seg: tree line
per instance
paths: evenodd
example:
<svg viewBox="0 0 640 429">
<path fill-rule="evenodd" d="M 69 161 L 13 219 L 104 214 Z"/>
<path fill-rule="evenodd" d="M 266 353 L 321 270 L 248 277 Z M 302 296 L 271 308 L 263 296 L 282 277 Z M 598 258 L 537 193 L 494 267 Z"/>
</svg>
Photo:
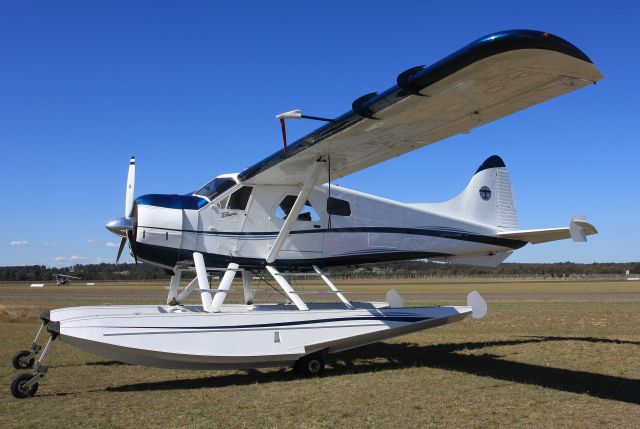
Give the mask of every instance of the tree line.
<svg viewBox="0 0 640 429">
<path fill-rule="evenodd" d="M 494 268 L 470 266 L 420 261 L 403 261 L 401 262 L 379 263 L 356 266 L 332 268 L 325 270 L 336 278 L 348 279 L 369 278 L 416 278 L 449 277 L 539 277 L 562 278 L 568 277 L 625 278 L 627 269 L 632 275 L 640 276 L 640 262 L 618 263 L 601 263 L 581 264 L 569 262 L 557 263 L 504 263 Z M 167 280 L 171 273 L 148 264 L 103 264 L 75 265 L 71 267 L 59 268 L 48 267 L 40 265 L 0 267 L 0 281 L 53 281 L 56 274 L 73 275 L 87 281 L 137 281 Z"/>
</svg>

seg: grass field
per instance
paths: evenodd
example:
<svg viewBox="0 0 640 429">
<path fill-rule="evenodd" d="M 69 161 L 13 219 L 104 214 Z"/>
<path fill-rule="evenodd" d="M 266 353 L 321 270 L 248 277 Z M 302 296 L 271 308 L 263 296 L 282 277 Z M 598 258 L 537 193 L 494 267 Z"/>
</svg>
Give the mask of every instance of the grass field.
<svg viewBox="0 0 640 429">
<path fill-rule="evenodd" d="M 393 287 L 414 304 L 431 302 L 461 304 L 467 291 L 478 289 L 489 301 L 489 315 L 481 320 L 469 320 L 332 356 L 325 376 L 315 379 L 300 379 L 289 369 L 249 371 L 183 371 L 152 369 L 116 363 L 93 356 L 57 341 L 47 359 L 50 369 L 34 398 L 26 400 L 13 399 L 7 387 L 16 372 L 10 364 L 12 353 L 29 345 L 38 325 L 37 315 L 41 309 L 100 303 L 162 303 L 167 293 L 160 284 L 74 286 L 33 289 L 24 284 L 0 284 L 0 376 L 5 386 L 0 402 L 3 427 L 422 427 L 451 425 L 469 427 L 640 427 L 640 282 L 440 281 L 411 280 L 386 282 L 338 282 L 341 289 L 351 292 L 354 299 L 383 299 L 385 291 Z M 257 297 L 277 300 L 281 296 L 265 289 Z M 312 282 L 299 287 L 320 289 Z"/>
</svg>

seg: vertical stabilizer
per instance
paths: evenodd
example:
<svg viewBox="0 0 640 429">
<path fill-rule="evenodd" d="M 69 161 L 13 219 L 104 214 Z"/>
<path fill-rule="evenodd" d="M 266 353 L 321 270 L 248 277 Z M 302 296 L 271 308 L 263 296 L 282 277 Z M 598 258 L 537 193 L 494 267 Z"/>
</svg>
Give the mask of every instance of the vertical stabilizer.
<svg viewBox="0 0 640 429">
<path fill-rule="evenodd" d="M 478 169 L 465 190 L 458 198 L 462 196 L 466 199 L 466 217 L 470 220 L 506 229 L 517 229 L 517 218 L 511 182 L 507 168 L 502 159 L 498 155 L 493 155 L 483 162 Z"/>
<path fill-rule="evenodd" d="M 429 204 L 415 204 L 416 207 L 420 207 L 434 212 L 464 220 L 500 228 L 506 230 L 517 229 L 517 218 L 515 204 L 510 177 L 504 162 L 499 156 L 493 155 L 485 160 L 480 166 L 463 192 L 453 199 L 443 203 Z"/>
</svg>

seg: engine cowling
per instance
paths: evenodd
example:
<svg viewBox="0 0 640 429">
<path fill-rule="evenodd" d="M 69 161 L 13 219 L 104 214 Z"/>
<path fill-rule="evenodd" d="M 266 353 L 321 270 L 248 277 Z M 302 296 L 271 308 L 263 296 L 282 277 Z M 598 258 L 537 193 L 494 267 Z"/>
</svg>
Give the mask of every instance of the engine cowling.
<svg viewBox="0 0 640 429">
<path fill-rule="evenodd" d="M 189 259 L 191 255 L 181 255 L 185 253 L 192 253 L 193 246 L 188 246 L 191 250 L 183 252 L 183 241 L 194 241 L 196 225 L 192 225 L 191 217 L 185 211 L 197 210 L 208 202 L 200 197 L 186 195 L 147 194 L 135 199 L 136 223 L 134 237 L 132 241 L 132 246 L 137 257 L 143 260 L 173 268 L 181 259 Z"/>
</svg>

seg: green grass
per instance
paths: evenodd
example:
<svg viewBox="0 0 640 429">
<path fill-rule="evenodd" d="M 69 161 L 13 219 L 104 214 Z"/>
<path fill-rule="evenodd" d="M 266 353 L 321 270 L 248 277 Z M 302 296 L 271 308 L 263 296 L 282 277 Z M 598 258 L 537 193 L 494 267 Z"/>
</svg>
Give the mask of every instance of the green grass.
<svg viewBox="0 0 640 429">
<path fill-rule="evenodd" d="M 97 297 L 78 296 L 88 287 L 53 288 L 45 299 L 29 288 L 0 285 L 0 336 L 3 346 L 0 352 L 0 377 L 6 387 L 0 401 L 3 427 L 395 427 L 435 427 L 447 425 L 470 427 L 637 427 L 640 417 L 640 299 L 627 301 L 549 301 L 546 292 L 560 291 L 573 294 L 585 289 L 613 296 L 622 288 L 635 287 L 618 282 L 580 283 L 555 282 L 550 284 L 495 282 L 466 285 L 453 283 L 449 286 L 464 299 L 464 292 L 475 288 L 484 293 L 510 293 L 514 299 L 489 303 L 489 315 L 480 321 L 472 319 L 332 356 L 325 377 L 301 380 L 288 369 L 249 371 L 182 371 L 154 369 L 115 363 L 82 352 L 57 341 L 47 359 L 50 369 L 34 399 L 18 400 L 11 396 L 7 385 L 17 372 L 10 365 L 12 353 L 28 345 L 37 328 L 37 316 L 39 308 L 107 302 L 159 302 L 167 292 L 159 284 L 130 286 L 125 294 L 120 286 L 96 286 Z M 430 292 L 452 291 L 437 283 L 418 285 L 409 281 L 392 285 L 402 293 L 421 292 L 423 301 L 432 301 Z M 371 292 L 389 289 L 387 283 L 368 287 Z M 136 294 L 146 291 L 157 292 L 159 299 Z M 364 284 L 351 284 L 347 288 L 367 288 Z M 527 300 L 519 299 L 516 292 L 526 294 Z M 540 299 L 529 298 L 539 292 Z"/>
</svg>

